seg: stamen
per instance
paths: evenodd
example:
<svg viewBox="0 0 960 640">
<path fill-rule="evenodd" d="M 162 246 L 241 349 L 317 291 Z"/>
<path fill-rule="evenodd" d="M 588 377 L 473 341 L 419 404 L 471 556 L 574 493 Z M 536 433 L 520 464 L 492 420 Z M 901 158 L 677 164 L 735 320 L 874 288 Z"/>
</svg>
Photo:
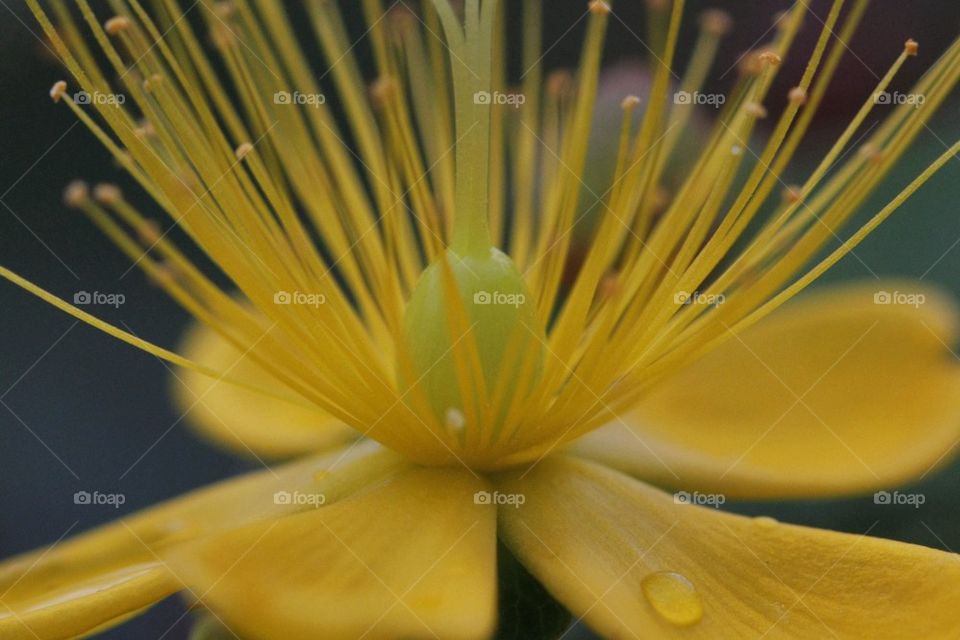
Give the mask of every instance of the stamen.
<svg viewBox="0 0 960 640">
<path fill-rule="evenodd" d="M 599 15 L 609 15 L 611 11 L 611 7 L 608 3 L 601 0 L 591 0 L 588 5 L 590 12 Z"/>
<path fill-rule="evenodd" d="M 235 150 L 235 155 L 238 160 L 245 160 L 248 155 L 255 149 L 252 144 L 248 142 L 244 142 L 239 145 Z"/>
<path fill-rule="evenodd" d="M 599 296 L 602 298 L 612 298 L 622 293 L 623 289 L 619 274 L 614 273 L 610 273 L 602 279 L 599 289 Z"/>
<path fill-rule="evenodd" d="M 883 151 L 876 143 L 869 142 L 862 145 L 858 150 L 858 154 L 862 157 L 875 164 L 876 164 L 882 161 L 884 156 Z"/>
<path fill-rule="evenodd" d="M 784 188 L 782 195 L 784 202 L 791 204 L 800 202 L 803 196 L 803 190 L 801 185 L 789 185 Z"/>
<path fill-rule="evenodd" d="M 104 29 L 109 35 L 114 36 L 119 34 L 124 31 L 130 29 L 131 25 L 130 19 L 124 16 L 117 16 L 107 20 L 104 24 Z"/>
<path fill-rule="evenodd" d="M 146 219 L 140 224 L 136 225 L 135 230 L 140 243 L 146 248 L 153 248 L 160 242 L 164 234 L 160 225 L 156 220 L 150 219 Z M 167 262 L 168 267 L 172 270 L 177 270 L 173 262 Z"/>
<path fill-rule="evenodd" d="M 174 287 L 178 281 L 179 273 L 174 265 L 168 261 L 164 261 L 157 264 L 154 269 L 150 270 L 148 277 L 149 281 L 155 286 L 164 290 L 168 290 Z"/>
<path fill-rule="evenodd" d="M 156 138 L 157 134 L 156 130 L 150 121 L 142 121 L 141 125 L 134 129 L 134 133 L 139 139 L 146 140 Z"/>
<path fill-rule="evenodd" d="M 782 58 L 777 54 L 771 51 L 764 51 L 757 56 L 758 60 L 765 63 L 775 66 L 781 64 Z"/>
<path fill-rule="evenodd" d="M 729 33 L 733 26 L 733 20 L 728 12 L 718 9 L 708 9 L 701 13 L 700 18 L 700 27 L 706 32 L 714 36 L 721 37 Z"/>
<path fill-rule="evenodd" d="M 767 117 L 767 109 L 762 105 L 755 102 L 749 102 L 744 105 L 745 112 L 754 118 L 763 119 Z"/>
<path fill-rule="evenodd" d="M 370 86 L 370 95 L 375 105 L 382 107 L 386 105 L 397 96 L 398 88 L 396 81 L 392 78 L 388 76 L 382 76 L 372 82 Z"/>
<path fill-rule="evenodd" d="M 118 186 L 110 184 L 99 184 L 94 187 L 93 193 L 94 199 L 101 204 L 108 206 L 116 206 L 123 198 L 122 192 Z"/>
<path fill-rule="evenodd" d="M 574 83 L 573 73 L 566 69 L 560 69 L 551 72 L 547 77 L 545 91 L 547 95 L 561 101 L 573 95 Z"/>
<path fill-rule="evenodd" d="M 793 103 L 799 106 L 806 104 L 808 98 L 807 91 L 802 87 L 792 87 L 788 93 L 788 100 Z"/>
<path fill-rule="evenodd" d="M 51 98 L 55 103 L 59 103 L 61 99 L 65 93 L 67 89 L 67 83 L 64 81 L 57 81 L 50 90 L 49 94 Z"/>
<path fill-rule="evenodd" d="M 743 54 L 737 66 L 738 73 L 744 76 L 757 76 L 764 70 L 764 64 L 760 57 L 763 51 L 755 50 Z"/>
<path fill-rule="evenodd" d="M 69 207 L 74 208 L 80 208 L 89 201 L 90 192 L 87 183 L 80 181 L 73 181 L 67 185 L 64 191 L 63 198 L 64 203 Z"/>
</svg>

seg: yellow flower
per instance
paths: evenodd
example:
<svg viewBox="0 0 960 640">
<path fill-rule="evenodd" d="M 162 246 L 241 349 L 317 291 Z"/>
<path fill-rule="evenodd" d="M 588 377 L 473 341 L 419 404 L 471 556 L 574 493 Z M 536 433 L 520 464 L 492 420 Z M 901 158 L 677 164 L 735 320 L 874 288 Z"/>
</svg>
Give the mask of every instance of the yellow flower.
<svg viewBox="0 0 960 640">
<path fill-rule="evenodd" d="M 671 77 L 684 2 L 650 3 L 651 84 L 637 123 L 638 98 L 626 97 L 614 176 L 603 193 L 588 193 L 597 217 L 573 283 L 563 286 L 583 182 L 608 3 L 590 2 L 582 58 L 575 76 L 542 72 L 541 2 L 523 4 L 522 85 L 512 90 L 506 84 L 507 15 L 494 0 L 466 0 L 463 19 L 446 0 L 435 0 L 420 14 L 363 1 L 377 78 L 368 91 L 335 2 L 309 1 L 295 15 L 309 21 L 328 64 L 318 73 L 295 38 L 294 19 L 271 0 L 232 0 L 213 5 L 117 0 L 108 21 L 78 0 L 79 22 L 66 3 L 29 3 L 83 95 L 58 82 L 51 95 L 75 112 L 191 242 L 201 248 L 237 290 L 225 290 L 116 188 L 72 185 L 66 195 L 200 323 L 177 354 L 107 324 L 1 267 L 0 275 L 74 316 L 184 369 L 175 392 L 206 435 L 244 453 L 296 461 L 214 486 L 0 565 L 0 638 L 76 638 L 118 624 L 172 593 L 183 592 L 245 638 L 487 638 L 495 629 L 498 538 L 561 603 L 604 637 L 740 638 L 745 637 L 946 638 L 960 628 L 958 556 L 922 547 L 739 516 L 710 508 L 728 499 L 832 496 L 887 489 L 942 463 L 960 433 L 960 373 L 947 348 L 956 336 L 956 311 L 938 291 L 903 282 L 851 285 L 786 303 L 853 248 L 959 151 L 957 142 L 860 228 L 848 234 L 846 224 L 941 105 L 960 77 L 960 41 L 953 44 L 911 91 L 923 104 L 879 100 L 918 45 L 910 40 L 872 95 L 801 186 L 783 189 L 780 179 L 808 129 L 867 2 L 835 0 L 811 55 L 766 143 L 753 150 L 751 136 L 807 10 L 803 2 L 779 19 L 771 42 L 745 57 L 733 89 L 723 96 L 700 93 L 728 19 L 707 12 L 683 78 Z M 719 107 L 716 122 L 676 193 L 665 195 L 661 180 L 697 102 Z M 844 153 L 872 112 L 885 115 L 856 154 Z M 220 59 L 208 59 L 193 19 L 203 19 Z"/>
</svg>

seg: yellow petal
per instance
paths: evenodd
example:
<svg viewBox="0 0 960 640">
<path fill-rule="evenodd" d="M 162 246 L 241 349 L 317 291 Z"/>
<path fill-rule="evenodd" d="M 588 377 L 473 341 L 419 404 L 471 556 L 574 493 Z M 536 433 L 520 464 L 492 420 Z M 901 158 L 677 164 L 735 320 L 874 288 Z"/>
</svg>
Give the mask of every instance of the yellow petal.
<svg viewBox="0 0 960 640">
<path fill-rule="evenodd" d="M 309 500 L 298 496 L 320 496 L 329 504 L 391 469 L 399 460 L 393 455 L 382 452 L 375 443 L 365 443 L 346 451 L 333 453 L 223 482 L 56 544 L 0 563 L 0 638 L 54 639 L 71 638 L 118 622 L 185 586 L 181 578 L 161 560 L 161 552 L 197 537 L 265 518 L 273 518 L 310 508 Z"/>
<path fill-rule="evenodd" d="M 202 600 L 244 638 L 274 639 L 441 638 L 448 640 L 490 637 L 495 621 L 495 575 L 496 557 L 495 508 L 488 504 L 475 504 L 474 493 L 485 490 L 485 484 L 464 470 L 414 468 L 400 473 L 368 491 L 317 510 L 257 524 L 190 544 L 170 554 L 170 561 Z"/>
<path fill-rule="evenodd" d="M 126 619 L 126 615 L 146 608 L 181 588 L 179 584 L 160 562 L 145 562 L 103 568 L 96 572 L 83 572 L 64 567 L 54 574 L 47 572 L 41 580 L 28 579 L 27 584 L 17 585 L 0 600 L 0 636 L 6 640 L 67 639 L 103 628 L 108 621 Z M 61 586 L 61 579 L 69 583 Z"/>
<path fill-rule="evenodd" d="M 605 638 L 684 638 L 688 639 L 791 638 L 952 638 L 960 627 L 957 587 L 960 582 L 960 556 L 914 545 L 777 523 L 674 502 L 672 496 L 615 471 L 581 459 L 559 457 L 543 461 L 525 476 L 505 478 L 498 489 L 526 497 L 521 507 L 500 507 L 501 538 L 554 596 Z"/>
<path fill-rule="evenodd" d="M 574 444 L 575 452 L 660 484 L 745 497 L 794 497 L 842 494 L 893 486 L 921 475 L 946 459 L 960 439 L 960 368 L 948 349 L 956 337 L 957 313 L 952 303 L 934 289 L 910 282 L 881 282 L 832 288 L 802 299 L 738 336 L 656 387 L 634 412 Z M 896 304 L 876 304 L 877 292 L 888 293 Z"/>
<path fill-rule="evenodd" d="M 212 330 L 198 322 L 187 335 L 179 352 L 192 360 L 215 370 L 229 372 L 229 378 L 265 389 L 270 394 L 257 394 L 245 388 L 213 379 L 193 370 L 178 370 L 172 381 L 174 396 L 188 423 L 213 442 L 242 455 L 271 459 L 286 458 L 312 453 L 336 446 L 358 436 L 356 432 L 319 409 L 312 408 L 303 400 L 299 400 L 255 361 Z M 281 401 L 278 397 L 290 397 L 290 402 Z"/>
</svg>

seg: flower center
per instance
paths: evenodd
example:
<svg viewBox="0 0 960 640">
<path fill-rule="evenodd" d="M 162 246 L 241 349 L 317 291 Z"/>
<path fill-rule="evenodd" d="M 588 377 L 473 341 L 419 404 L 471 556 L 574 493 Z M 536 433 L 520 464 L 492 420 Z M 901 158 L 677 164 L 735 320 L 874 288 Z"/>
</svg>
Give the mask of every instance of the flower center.
<svg viewBox="0 0 960 640">
<path fill-rule="evenodd" d="M 542 373 L 546 331 L 523 276 L 506 254 L 493 246 L 488 225 L 491 107 L 474 96 L 491 90 L 492 40 L 497 1 L 466 3 L 466 19 L 462 26 L 447 1 L 435 2 L 454 56 L 470 61 L 470 66 L 453 65 L 457 141 L 456 174 L 456 212 L 450 246 L 423 272 L 409 300 L 404 319 L 405 346 L 398 352 L 398 378 L 406 392 L 425 399 L 434 418 L 440 419 L 465 456 L 481 458 L 503 437 L 508 417 L 520 411 L 523 399 L 534 389 Z"/>
<path fill-rule="evenodd" d="M 444 421 L 453 432 L 471 430 L 469 439 L 464 435 L 463 442 L 489 443 L 501 436 L 505 421 L 511 410 L 515 413 L 523 400 L 536 385 L 541 374 L 546 340 L 545 326 L 537 317 L 535 305 L 522 276 L 506 254 L 489 246 L 485 252 L 461 255 L 453 249 L 448 250 L 422 274 L 407 307 L 404 323 L 408 362 L 400 362 L 399 378 L 410 391 L 424 393 L 435 416 Z"/>
</svg>

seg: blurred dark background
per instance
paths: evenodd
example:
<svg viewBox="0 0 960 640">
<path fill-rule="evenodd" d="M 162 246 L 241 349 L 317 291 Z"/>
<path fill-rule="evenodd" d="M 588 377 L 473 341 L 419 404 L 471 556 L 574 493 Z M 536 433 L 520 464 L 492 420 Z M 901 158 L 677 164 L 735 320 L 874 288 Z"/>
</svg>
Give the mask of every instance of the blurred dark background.
<svg viewBox="0 0 960 640">
<path fill-rule="evenodd" d="M 168 397 L 168 371 L 159 361 L 75 321 L 7 283 L 0 283 L 0 558 L 31 549 L 197 487 L 257 466 L 218 452 L 190 435 Z M 52 83 L 65 75 L 37 38 L 39 29 L 23 3 L 17 0 L 0 1 L 0 263 L 69 300 L 79 290 L 123 293 L 127 302 L 117 310 L 99 307 L 105 318 L 163 346 L 173 347 L 189 319 L 138 271 L 84 219 L 61 204 L 62 189 L 71 179 L 122 181 L 123 177 L 96 141 L 63 105 L 53 105 L 46 94 Z M 875 2 L 849 52 L 793 173 L 800 176 L 822 157 L 825 147 L 867 96 L 910 36 L 920 41 L 920 57 L 909 61 L 894 87 L 905 90 L 960 31 L 960 5 L 954 0 L 919 0 L 909 3 Z M 960 160 L 955 160 L 856 252 L 876 274 L 921 277 L 960 294 Z M 959 464 L 954 464 L 926 478 L 916 489 L 928 497 L 923 507 L 878 507 L 869 496 L 845 500 L 774 504 L 727 504 L 734 511 L 769 514 L 785 521 L 903 540 L 960 551 Z M 791 6 L 791 2 L 728 2 L 691 2 L 682 42 L 691 43 L 695 12 L 707 7 L 724 7 L 734 16 L 736 27 L 722 48 L 712 87 L 721 91 L 732 79 L 733 72 L 721 77 L 743 51 L 768 40 L 772 15 Z M 876 210 L 960 134 L 960 104 L 955 95 L 864 213 Z M 575 65 L 581 39 L 585 0 L 547 1 L 546 68 Z M 642 2 L 616 2 L 606 51 L 609 63 L 646 53 L 635 36 L 643 37 Z M 110 638 L 186 638 L 190 617 L 177 621 L 184 609 L 171 599 L 123 628 L 103 635 Z M 73 493 L 81 490 L 124 493 L 127 502 L 120 509 L 73 505 Z M 851 258 L 829 273 L 827 280 L 871 277 L 862 264 Z M 805 58 L 788 59 L 776 97 L 799 78 Z M 809 49 L 819 30 L 818 18 L 810 16 L 801 35 L 801 49 Z M 357 37 L 364 31 L 354 3 L 342 3 Z M 143 210 L 159 213 L 139 191 L 130 191 Z M 828 1 L 811 2 L 814 16 L 826 17 Z M 677 69 L 686 62 L 682 50 Z M 193 10 L 206 10 L 203 0 Z"/>
</svg>

